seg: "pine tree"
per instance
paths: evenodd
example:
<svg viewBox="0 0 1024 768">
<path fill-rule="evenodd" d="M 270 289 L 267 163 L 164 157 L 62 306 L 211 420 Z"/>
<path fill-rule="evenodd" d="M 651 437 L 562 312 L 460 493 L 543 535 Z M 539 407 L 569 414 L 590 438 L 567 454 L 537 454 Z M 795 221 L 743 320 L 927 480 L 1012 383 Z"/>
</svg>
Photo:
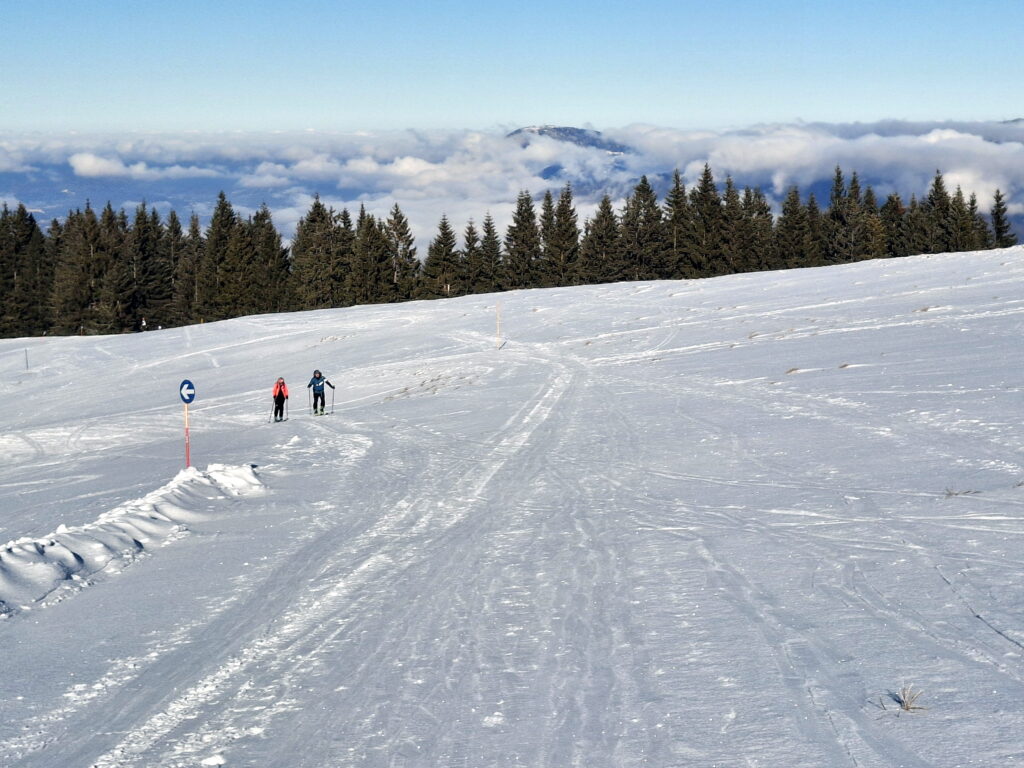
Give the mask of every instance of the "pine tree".
<svg viewBox="0 0 1024 768">
<path fill-rule="evenodd" d="M 55 312 L 54 301 L 57 266 L 64 250 L 64 237 L 65 227 L 64 222 L 54 218 L 50 223 L 46 233 L 44 244 L 47 276 L 47 294 L 41 298 L 40 311 L 44 314 L 43 333 L 49 334 L 55 331 Z"/>
<path fill-rule="evenodd" d="M 93 305 L 92 328 L 94 332 L 107 333 L 117 333 L 134 329 L 132 312 L 138 301 L 135 266 L 125 244 L 129 227 L 127 216 L 123 209 L 115 213 L 109 201 L 99 217 L 99 246 L 96 252 L 92 270 L 97 287 L 98 301 Z"/>
<path fill-rule="evenodd" d="M 879 213 L 864 211 L 862 215 L 862 225 L 864 233 L 864 245 L 861 257 L 868 259 L 888 258 L 888 244 L 887 231 Z"/>
<path fill-rule="evenodd" d="M 162 320 L 163 325 L 169 327 L 180 325 L 176 302 L 177 294 L 178 267 L 186 248 L 186 240 L 178 214 L 172 208 L 168 214 L 163 241 L 163 248 L 170 267 L 170 282 L 168 290 L 168 298 Z"/>
<path fill-rule="evenodd" d="M 951 216 L 953 225 L 951 249 L 955 252 L 977 250 L 976 239 L 976 223 L 962 188 L 958 185 L 951 199 Z"/>
<path fill-rule="evenodd" d="M 352 253 L 352 266 L 348 276 L 348 284 L 349 294 L 354 304 L 365 304 L 393 302 L 396 298 L 396 288 L 393 278 L 393 265 L 388 237 L 384 225 L 380 223 L 362 207 L 357 221 Z"/>
<path fill-rule="evenodd" d="M 922 207 L 926 215 L 928 224 L 929 242 L 927 253 L 942 253 L 956 250 L 956 231 L 957 225 L 952 205 L 952 200 L 946 188 L 941 172 L 937 171 Z"/>
<path fill-rule="evenodd" d="M 131 271 L 130 280 L 131 290 L 130 299 L 121 308 L 121 325 L 123 330 L 135 330 L 160 327 L 167 322 L 173 279 L 173 267 L 166 241 L 166 231 L 158 211 L 154 209 L 148 210 L 144 203 L 137 208 L 133 224 L 125 239 L 126 263 Z"/>
<path fill-rule="evenodd" d="M 742 208 L 745 224 L 742 232 L 741 251 L 744 255 L 744 270 L 773 269 L 775 261 L 773 232 L 774 220 L 771 206 L 763 192 L 758 188 L 745 187 L 743 195 Z"/>
<path fill-rule="evenodd" d="M 223 191 L 219 195 L 210 223 L 205 235 L 205 244 L 197 270 L 197 299 L 195 305 L 196 320 L 205 321 L 224 319 L 229 316 L 224 303 L 224 280 L 223 267 L 232 233 L 236 226 L 238 217 Z"/>
<path fill-rule="evenodd" d="M 238 317 L 257 313 L 262 299 L 267 292 L 267 278 L 256 262 L 254 250 L 252 217 L 245 221 L 237 216 L 228 237 L 227 245 L 220 265 L 220 281 L 221 287 L 218 299 L 221 317 Z"/>
<path fill-rule="evenodd" d="M 1007 206 L 1001 190 L 997 189 L 994 195 L 994 202 L 991 213 L 994 248 L 1006 248 L 1017 244 L 1017 236 L 1013 233 L 1011 224 L 1007 214 Z"/>
<path fill-rule="evenodd" d="M 693 217 L 686 189 L 678 169 L 673 172 L 673 183 L 665 199 L 663 220 L 665 225 L 666 257 L 667 276 L 674 279 L 696 277 L 692 257 L 695 236 L 694 232 Z"/>
<path fill-rule="evenodd" d="M 909 250 L 909 255 L 916 255 L 930 252 L 931 244 L 931 231 L 928 216 L 923 205 L 918 202 L 916 196 L 912 193 L 906 216 Z"/>
<path fill-rule="evenodd" d="M 838 165 L 834 173 L 826 222 L 826 262 L 833 264 L 852 262 L 855 258 L 855 245 L 853 241 L 853 223 L 851 219 L 851 208 L 848 191 L 841 169 Z"/>
<path fill-rule="evenodd" d="M 541 255 L 541 244 L 534 206 L 530 193 L 524 190 L 518 196 L 512 222 L 506 230 L 505 243 L 506 284 L 510 289 L 527 288 L 536 286 L 535 265 Z"/>
<path fill-rule="evenodd" d="M 481 247 L 480 236 L 476 229 L 474 222 L 470 220 L 465 227 L 463 235 L 463 246 L 460 253 L 460 259 L 462 263 L 464 272 L 464 289 L 467 294 L 476 294 L 490 290 L 484 278 L 484 259 Z"/>
<path fill-rule="evenodd" d="M 722 202 L 710 166 L 705 164 L 701 177 L 696 187 L 690 193 L 695 235 L 692 257 L 692 269 L 695 275 L 701 277 L 725 274 L 726 270 L 723 260 L 722 235 L 723 221 Z"/>
<path fill-rule="evenodd" d="M 504 290 L 505 285 L 504 278 L 505 268 L 501 240 L 491 214 L 488 212 L 485 216 L 483 223 L 480 249 L 481 253 L 481 268 L 477 292 L 492 292 Z"/>
<path fill-rule="evenodd" d="M 341 307 L 355 303 L 350 286 L 352 282 L 351 276 L 356 259 L 357 232 L 348 210 L 343 208 L 340 213 L 331 212 L 332 227 L 330 231 L 331 243 L 330 251 L 331 257 L 329 268 L 330 290 L 330 306 Z"/>
<path fill-rule="evenodd" d="M 188 234 L 183 238 L 182 247 L 175 261 L 174 274 L 174 287 L 171 303 L 171 325 L 187 325 L 195 322 L 195 306 L 197 299 L 197 268 L 202 259 L 202 254 L 205 244 L 198 215 L 193 213 L 190 218 Z"/>
<path fill-rule="evenodd" d="M 251 291 L 256 299 L 253 311 L 262 313 L 287 311 L 293 307 L 291 275 L 291 261 L 288 249 L 283 246 L 281 237 L 273 224 L 271 211 L 264 203 L 253 217 L 250 224 L 250 238 L 254 252 L 254 266 L 259 276 L 255 281 Z"/>
<path fill-rule="evenodd" d="M 868 219 L 869 213 L 865 206 L 865 197 L 862 191 L 858 174 L 854 170 L 851 177 L 845 201 L 845 212 L 846 222 L 849 232 L 850 260 L 856 261 L 868 258 L 870 252 Z M 874 201 L 874 192 L 869 190 L 870 194 L 869 199 Z"/>
<path fill-rule="evenodd" d="M 627 267 L 627 280 L 650 280 L 666 276 L 667 249 L 662 212 L 655 193 L 646 176 L 642 176 L 631 196 L 627 198 L 620 220 L 620 244 Z"/>
<path fill-rule="evenodd" d="M 744 243 L 750 239 L 747 231 L 748 223 L 744 215 L 740 194 L 731 177 L 727 175 L 723 197 L 721 237 L 721 268 L 724 274 L 750 271 L 756 267 L 747 263 Z"/>
<path fill-rule="evenodd" d="M 783 202 L 781 212 L 774 229 L 774 249 L 777 258 L 771 267 L 782 269 L 810 266 L 810 259 L 807 252 L 810 232 L 808 224 L 806 209 L 801 202 L 798 188 L 794 185 L 789 190 Z"/>
<path fill-rule="evenodd" d="M 403 301 L 413 298 L 416 293 L 421 265 L 416 255 L 417 249 L 407 220 L 396 202 L 385 225 L 392 264 L 392 278 L 395 289 L 395 300 Z"/>
<path fill-rule="evenodd" d="M 806 214 L 808 230 L 808 237 L 804 249 L 806 266 L 820 266 L 827 263 L 827 225 L 826 218 L 822 213 L 814 194 L 809 193 L 806 207 Z"/>
<path fill-rule="evenodd" d="M 546 190 L 542 200 L 538 226 L 540 241 L 539 255 L 533 266 L 534 279 L 532 284 L 538 287 L 550 287 L 556 285 L 554 268 L 551 263 L 552 257 L 551 250 L 555 227 L 555 208 L 553 195 L 550 190 Z"/>
<path fill-rule="evenodd" d="M 623 262 L 621 238 L 618 220 L 609 195 L 604 195 L 601 200 L 593 218 L 586 223 L 580 249 L 580 255 L 577 272 L 579 281 L 584 284 L 606 283 L 625 279 L 626 266 Z"/>
<path fill-rule="evenodd" d="M 908 255 L 910 251 L 910 241 L 906 210 L 899 195 L 892 192 L 880 209 L 880 218 L 885 230 L 886 244 L 886 252 L 889 257 L 903 257 Z"/>
<path fill-rule="evenodd" d="M 980 250 L 991 249 L 993 246 L 993 235 L 989 226 L 988 222 L 980 212 L 976 194 L 972 192 L 969 198 L 968 205 L 968 213 L 973 225 L 973 236 L 974 248 Z"/>
<path fill-rule="evenodd" d="M 96 332 L 93 315 L 99 300 L 99 281 L 103 275 L 96 268 L 99 245 L 99 223 L 94 211 L 87 202 L 84 210 L 69 211 L 55 257 L 53 294 L 54 330 L 59 334 L 83 334 Z"/>
<path fill-rule="evenodd" d="M 5 204 L 0 215 L 0 289 L 4 298 L 0 313 L 0 336 L 27 336 L 45 332 L 49 326 L 49 295 L 52 288 L 52 271 L 47 256 L 45 239 L 33 216 L 23 204 L 19 204 L 15 212 L 11 213 Z"/>
<path fill-rule="evenodd" d="M 546 258 L 548 271 L 547 284 L 555 286 L 573 285 L 578 283 L 577 264 L 579 258 L 580 236 L 577 213 L 574 204 L 571 186 L 567 183 L 561 191 L 553 212 L 553 218 L 546 248 Z"/>
<path fill-rule="evenodd" d="M 429 245 L 427 257 L 424 262 L 420 298 L 428 299 L 445 298 L 458 295 L 459 264 L 456 249 L 456 238 L 446 216 L 442 215 L 438 228 L 438 233 Z"/>
<path fill-rule="evenodd" d="M 325 206 L 317 194 L 307 214 L 298 221 L 291 249 L 295 292 L 298 306 L 303 309 L 315 309 L 342 306 L 346 303 L 339 300 L 347 291 L 338 284 L 344 285 L 348 270 L 338 268 L 341 257 L 339 246 L 340 234 L 337 230 L 335 213 Z M 349 221 L 349 233 L 351 236 L 351 222 Z"/>
</svg>

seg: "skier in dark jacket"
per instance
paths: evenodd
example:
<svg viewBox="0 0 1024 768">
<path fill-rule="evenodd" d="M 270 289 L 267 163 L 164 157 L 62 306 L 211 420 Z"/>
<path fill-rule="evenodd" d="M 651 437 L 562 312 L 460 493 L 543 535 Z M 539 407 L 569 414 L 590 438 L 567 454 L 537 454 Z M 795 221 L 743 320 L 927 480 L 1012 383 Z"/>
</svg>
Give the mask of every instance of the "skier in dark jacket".
<svg viewBox="0 0 1024 768">
<path fill-rule="evenodd" d="M 288 398 L 288 391 L 284 378 L 279 378 L 275 383 L 272 393 L 274 404 L 273 416 L 275 421 L 282 421 L 284 418 L 284 408 L 285 402 Z"/>
<path fill-rule="evenodd" d="M 335 386 L 322 376 L 321 370 L 315 370 L 312 378 L 306 388 L 312 388 L 313 394 L 313 414 L 323 415 L 325 404 L 325 392 L 324 388 L 325 384 L 333 390 Z"/>
</svg>

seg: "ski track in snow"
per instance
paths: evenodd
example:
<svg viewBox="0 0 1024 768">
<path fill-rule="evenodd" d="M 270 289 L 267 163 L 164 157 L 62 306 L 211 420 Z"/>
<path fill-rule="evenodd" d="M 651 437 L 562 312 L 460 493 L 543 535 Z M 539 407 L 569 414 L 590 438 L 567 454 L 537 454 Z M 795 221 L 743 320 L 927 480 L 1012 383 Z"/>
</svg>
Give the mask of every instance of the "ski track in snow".
<svg viewBox="0 0 1024 768">
<path fill-rule="evenodd" d="M 476 473 L 453 478 L 446 502 L 403 497 L 371 529 L 331 554 L 331 559 L 360 563 L 352 572 L 337 575 L 328 588 L 319 587 L 297 596 L 292 607 L 275 619 L 273 628 L 246 647 L 235 649 L 229 661 L 204 677 L 94 762 L 96 768 L 149 764 L 151 748 L 184 723 L 195 718 L 215 699 L 225 698 L 230 702 L 220 708 L 225 714 L 177 741 L 158 759 L 166 765 L 191 765 L 195 756 L 227 747 L 239 735 L 261 733 L 278 713 L 290 710 L 287 690 L 317 665 L 324 648 L 335 642 L 356 617 L 340 609 L 354 601 L 354 596 L 371 584 L 387 581 L 396 568 L 411 569 L 425 554 L 408 546 L 424 537 L 436 538 L 461 521 L 495 474 L 525 445 L 533 431 L 546 419 L 569 383 L 564 373 L 546 381 L 540 393 L 511 418 L 492 439 L 491 462 L 483 462 Z M 254 666 L 274 679 L 272 691 L 253 686 L 244 679 Z M 235 713 L 260 711 L 252 725 L 238 726 Z M 346 617 L 327 624 L 323 618 L 341 613 Z M 277 702 L 269 708 L 264 705 L 268 700 Z"/>
<path fill-rule="evenodd" d="M 32 651 L 19 644 L 75 612 L 83 597 L 99 607 L 137 596 L 143 636 L 112 638 L 109 651 L 82 648 L 77 674 L 59 690 L 23 688 L 0 705 L 0 765 L 177 768 L 200 765 L 375 766 L 850 766 L 874 768 L 1011 764 L 1024 758 L 1018 734 L 1024 726 L 1024 556 L 1024 442 L 1018 366 L 1008 353 L 1023 327 L 1024 249 L 972 256 L 933 257 L 689 283 L 653 283 L 503 294 L 504 340 L 493 338 L 495 297 L 249 319 L 163 333 L 98 341 L 52 339 L 31 353 L 56 372 L 121 366 L 138 381 L 166 384 L 171 399 L 183 364 L 197 367 L 196 446 L 231 461 L 256 463 L 265 491 L 226 503 L 215 497 L 176 500 L 190 532 L 124 573 L 0 621 L 20 667 L 62 665 L 75 635 Z M 35 414 L 16 408 L 0 440 L 11 461 L 0 473 L 0 503 L 18 502 L 2 525 L 14 534 L 88 525 L 107 498 L 146 496 L 140 467 L 179 455 L 180 406 L 138 402 L 112 421 L 99 384 L 83 387 L 81 417 L 63 420 L 56 404 Z M 340 384 L 334 415 L 314 418 L 303 410 L 301 370 L 315 365 Z M 291 421 L 268 425 L 266 387 L 282 370 L 292 387 Z M 159 572 L 182 599 L 168 601 L 168 620 L 142 601 L 148 572 Z M 927 710 L 898 716 L 892 692 L 910 681 L 923 692 Z M 18 396 L 25 372 L 4 368 L 0 390 Z M 135 454 L 117 479 L 108 460 Z M 57 535 L 19 538 L 22 549 Z"/>
</svg>

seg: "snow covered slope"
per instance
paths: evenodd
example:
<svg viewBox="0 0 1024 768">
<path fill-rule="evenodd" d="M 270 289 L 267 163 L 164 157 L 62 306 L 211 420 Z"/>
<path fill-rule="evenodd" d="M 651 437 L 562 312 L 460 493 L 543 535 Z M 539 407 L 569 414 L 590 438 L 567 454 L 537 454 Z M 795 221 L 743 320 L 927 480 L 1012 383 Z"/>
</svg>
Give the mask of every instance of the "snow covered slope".
<svg viewBox="0 0 1024 768">
<path fill-rule="evenodd" d="M 130 336 L 0 341 L 0 543 L 0 743 L 0 766 L 186 767 L 191 766 L 856 766 L 866 768 L 1024 764 L 1024 248 L 697 281 L 621 284 L 252 318 Z M 315 367 L 337 384 L 332 416 L 310 416 L 305 385 Z M 191 413 L 193 470 L 183 472 L 183 414 L 177 386 L 187 377 L 198 389 Z M 289 421 L 269 424 L 271 385 L 282 375 L 292 390 Z M 902 713 L 897 699 L 911 685 L 921 708 Z"/>
</svg>

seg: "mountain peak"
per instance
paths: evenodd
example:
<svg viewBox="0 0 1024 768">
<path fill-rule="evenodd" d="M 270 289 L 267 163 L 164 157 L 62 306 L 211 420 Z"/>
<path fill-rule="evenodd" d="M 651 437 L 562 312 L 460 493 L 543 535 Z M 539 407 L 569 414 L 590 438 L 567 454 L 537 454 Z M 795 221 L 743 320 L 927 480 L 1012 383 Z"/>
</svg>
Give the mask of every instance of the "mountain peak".
<svg viewBox="0 0 1024 768">
<path fill-rule="evenodd" d="M 600 149 L 614 153 L 628 153 L 632 151 L 630 147 L 606 138 L 598 131 L 566 126 L 543 125 L 524 127 L 507 134 L 507 138 L 515 138 L 524 146 L 528 145 L 533 137 L 542 136 L 580 146 Z"/>
</svg>

